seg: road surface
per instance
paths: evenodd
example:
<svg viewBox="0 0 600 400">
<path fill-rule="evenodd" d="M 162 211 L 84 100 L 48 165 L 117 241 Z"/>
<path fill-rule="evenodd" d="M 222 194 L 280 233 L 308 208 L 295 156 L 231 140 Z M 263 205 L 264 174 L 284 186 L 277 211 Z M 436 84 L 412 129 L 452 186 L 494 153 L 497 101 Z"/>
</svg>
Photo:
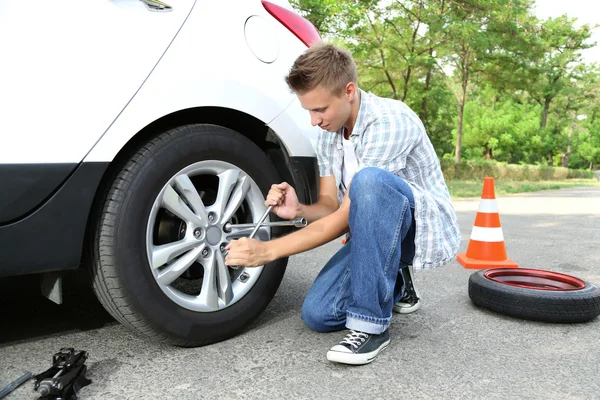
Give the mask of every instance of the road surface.
<svg viewBox="0 0 600 400">
<path fill-rule="evenodd" d="M 38 294 L 37 282 L 22 278 L 0 280 L 0 301 L 3 306 L 0 336 L 0 387 L 18 377 L 26 370 L 40 372 L 49 367 L 52 354 L 65 345 L 90 352 L 88 376 L 94 381 L 80 393 L 82 399 L 314 399 L 378 398 L 445 399 L 587 399 L 600 397 L 600 319 L 577 325 L 557 325 L 514 319 L 476 308 L 468 299 L 467 284 L 471 270 L 465 270 L 455 261 L 443 268 L 418 273 L 416 280 L 424 300 L 423 308 L 413 314 L 394 318 L 391 328 L 392 344 L 373 364 L 358 367 L 331 364 L 325 357 L 327 350 L 341 339 L 342 333 L 321 334 L 310 331 L 299 318 L 303 298 L 320 268 L 341 245 L 338 240 L 317 249 L 291 258 L 285 278 L 274 300 L 258 320 L 245 332 L 230 340 L 201 348 L 185 349 L 156 344 L 129 331 L 112 320 L 90 293 L 71 286 L 62 307 L 55 305 Z M 600 187 L 587 187 L 500 197 L 497 201 L 509 257 L 523 266 L 569 273 L 600 285 Z M 466 250 L 479 199 L 455 201 L 463 239 L 460 251 Z M 24 384 L 7 399 L 36 399 L 31 384 Z"/>
</svg>

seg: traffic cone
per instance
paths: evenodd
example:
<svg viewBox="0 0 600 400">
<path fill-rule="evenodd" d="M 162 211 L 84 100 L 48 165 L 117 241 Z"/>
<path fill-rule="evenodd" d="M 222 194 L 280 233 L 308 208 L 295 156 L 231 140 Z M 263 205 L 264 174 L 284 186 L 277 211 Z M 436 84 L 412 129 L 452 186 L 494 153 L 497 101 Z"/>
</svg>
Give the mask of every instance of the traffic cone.
<svg viewBox="0 0 600 400">
<path fill-rule="evenodd" d="M 494 179 L 490 177 L 485 177 L 484 182 L 483 189 L 480 203 L 466 253 L 461 253 L 457 255 L 457 260 L 464 268 L 471 269 L 506 268 L 518 268 L 518 264 L 507 258 L 506 250 L 495 196 L 494 183 Z"/>
</svg>

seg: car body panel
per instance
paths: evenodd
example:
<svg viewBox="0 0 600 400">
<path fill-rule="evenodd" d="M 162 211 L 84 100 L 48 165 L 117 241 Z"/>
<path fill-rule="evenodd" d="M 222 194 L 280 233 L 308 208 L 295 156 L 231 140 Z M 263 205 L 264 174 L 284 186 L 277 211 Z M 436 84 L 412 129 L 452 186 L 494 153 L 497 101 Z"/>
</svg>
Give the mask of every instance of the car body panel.
<svg viewBox="0 0 600 400">
<path fill-rule="evenodd" d="M 74 14 L 63 16 L 64 11 L 51 3 L 40 3 L 33 14 L 30 3 L 12 0 L 0 3 L 0 35 L 15 38 L 2 44 L 0 55 L 15 62 L 0 64 L 0 106 L 3 112 L 0 124 L 0 276 L 56 271 L 77 268 L 81 263 L 86 232 L 101 180 L 118 153 L 143 129 L 163 117 L 179 111 L 204 107 L 227 109 L 245 113 L 263 123 L 277 136 L 285 152 L 285 163 L 298 187 L 299 196 L 306 202 L 317 201 L 318 169 L 311 141 L 317 137 L 309 117 L 283 80 L 293 62 L 306 46 L 266 11 L 259 0 L 210 1 L 206 0 L 169 0 L 170 12 L 150 12 L 140 0 L 82 3 L 71 0 L 60 4 Z M 272 0 L 276 4 L 292 9 L 286 0 Z"/>
<path fill-rule="evenodd" d="M 0 50 L 3 61 L 0 65 L 0 97 L 2 145 L 0 149 L 0 163 L 79 163 L 122 111 L 150 73 L 181 27 L 193 6 L 194 0 L 170 0 L 173 10 L 169 12 L 151 12 L 140 0 L 102 1 L 63 0 L 58 6 L 53 2 L 23 2 L 19 0 L 3 0 L 0 12 L 0 37 L 12 39 L 3 41 Z"/>
<path fill-rule="evenodd" d="M 86 162 L 98 162 L 111 161 L 132 136 L 159 118 L 181 110 L 203 107 L 221 107 L 240 111 L 254 117 L 267 124 L 272 121 L 294 102 L 296 97 L 287 86 L 284 79 L 296 57 L 307 48 L 304 44 L 270 15 L 259 1 L 236 0 L 227 2 L 199 1 L 174 41 L 144 85 L 132 100 L 128 106 L 85 159 Z M 249 16 L 260 16 L 271 28 L 280 50 L 274 62 L 265 63 L 255 55 L 247 42 L 245 27 Z M 276 129 L 276 134 L 281 138 L 291 156 L 314 156 L 314 149 L 302 130 Z M 228 18 L 218 19 L 209 16 L 228 14 Z M 231 13 L 233 7 L 237 12 Z"/>
<path fill-rule="evenodd" d="M 315 148 L 317 140 L 319 128 L 312 126 L 309 112 L 302 107 L 296 96 L 294 99 L 283 113 L 268 124 L 273 131 L 279 133 L 284 139 L 284 145 L 290 154 L 294 154 L 294 156 L 310 156 L 315 157 Z M 307 148 L 307 141 L 311 147 Z"/>
</svg>

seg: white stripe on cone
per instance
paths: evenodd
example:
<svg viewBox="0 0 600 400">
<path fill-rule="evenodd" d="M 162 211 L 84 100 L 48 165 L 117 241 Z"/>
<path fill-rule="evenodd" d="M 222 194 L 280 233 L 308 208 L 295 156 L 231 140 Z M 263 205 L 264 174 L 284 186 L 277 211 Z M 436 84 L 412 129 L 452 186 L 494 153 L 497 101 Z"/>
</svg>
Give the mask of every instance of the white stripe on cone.
<svg viewBox="0 0 600 400">
<path fill-rule="evenodd" d="M 492 199 L 481 199 L 480 202 L 478 212 L 487 213 L 498 213 L 498 209 L 496 200 Z"/>
<path fill-rule="evenodd" d="M 501 227 L 496 228 L 492 228 L 473 226 L 473 227 L 470 239 L 483 242 L 500 242 L 504 241 L 502 229 Z"/>
</svg>

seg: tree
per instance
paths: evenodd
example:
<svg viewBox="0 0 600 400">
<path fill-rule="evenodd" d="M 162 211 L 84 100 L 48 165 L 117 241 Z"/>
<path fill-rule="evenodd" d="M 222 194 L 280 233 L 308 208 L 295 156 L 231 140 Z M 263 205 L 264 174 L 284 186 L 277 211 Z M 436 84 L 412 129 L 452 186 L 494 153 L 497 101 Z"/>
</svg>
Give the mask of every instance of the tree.
<svg viewBox="0 0 600 400">
<path fill-rule="evenodd" d="M 478 158 L 493 159 L 504 162 L 514 163 L 528 162 L 532 152 L 535 154 L 539 147 L 537 108 L 534 104 L 520 104 L 508 95 L 500 99 L 499 92 L 490 85 L 488 85 L 482 89 L 477 90 L 465 107 L 465 129 L 464 144 L 466 149 L 465 153 L 471 158 Z"/>
<path fill-rule="evenodd" d="M 438 67 L 448 87 L 454 94 L 458 106 L 457 115 L 455 161 L 458 168 L 461 162 L 462 145 L 464 118 L 464 110 L 474 79 L 474 75 L 485 70 L 486 64 L 499 54 L 508 54 L 513 46 L 514 37 L 519 35 L 523 28 L 519 23 L 519 18 L 526 14 L 531 6 L 531 0 L 474 0 L 467 2 L 455 0 L 449 2 L 449 8 L 444 14 L 433 35 L 438 36 L 436 41 L 443 44 L 436 57 Z"/>
<path fill-rule="evenodd" d="M 509 162 L 554 163 L 571 167 L 591 167 L 598 164 L 598 135 L 600 131 L 600 115 L 596 116 L 600 94 L 597 83 L 598 71 L 581 63 L 580 51 L 589 47 L 590 26 L 575 27 L 575 20 L 565 17 L 540 21 L 531 12 L 533 0 L 352 0 L 292 0 L 292 4 L 319 29 L 324 40 L 344 46 L 352 52 L 359 70 L 359 86 L 378 95 L 403 101 L 419 114 L 440 158 L 454 158 L 458 171 L 463 153 L 466 158 L 485 158 Z"/>
<path fill-rule="evenodd" d="M 563 96 L 559 97 L 557 104 L 568 118 L 566 151 L 561 151 L 561 161 L 563 166 L 579 168 L 592 168 L 600 162 L 600 66 L 580 64 L 575 69 L 575 74 L 578 78 L 572 88 Z M 575 160 L 570 160 L 573 155 Z"/>
<path fill-rule="evenodd" d="M 331 34 L 336 32 L 339 21 L 338 15 L 343 9 L 342 2 L 335 0 L 290 0 L 291 5 L 302 15 L 313 24 L 318 31 L 323 35 Z"/>
<path fill-rule="evenodd" d="M 591 29 L 588 24 L 576 29 L 574 20 L 564 15 L 558 18 L 543 21 L 537 35 L 538 47 L 543 51 L 534 53 L 535 60 L 529 71 L 530 85 L 529 90 L 530 94 L 542 107 L 540 122 L 540 128 L 546 131 L 551 104 L 554 99 L 565 90 L 569 90 L 576 78 L 575 68 L 581 63 L 581 51 L 594 45 L 587 42 L 591 36 Z M 553 165 L 554 147 L 555 137 L 560 131 L 559 127 L 554 127 L 544 135 L 550 134 L 546 141 L 548 145 L 547 152 L 548 165 Z"/>
</svg>

